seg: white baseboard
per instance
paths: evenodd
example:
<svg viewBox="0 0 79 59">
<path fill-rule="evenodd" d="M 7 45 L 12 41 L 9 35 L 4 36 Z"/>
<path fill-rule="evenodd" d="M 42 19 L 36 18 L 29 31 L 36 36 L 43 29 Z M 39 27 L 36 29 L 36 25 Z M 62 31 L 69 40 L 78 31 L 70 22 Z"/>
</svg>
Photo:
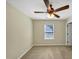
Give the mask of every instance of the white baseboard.
<svg viewBox="0 0 79 59">
<path fill-rule="evenodd" d="M 73 46 L 71 45 L 65 45 L 68 46 Z"/>
<path fill-rule="evenodd" d="M 17 59 L 21 59 L 30 49 L 34 46 L 29 47 L 31 48 L 25 50 Z"/>
<path fill-rule="evenodd" d="M 34 46 L 65 46 L 65 44 L 34 44 Z"/>
</svg>

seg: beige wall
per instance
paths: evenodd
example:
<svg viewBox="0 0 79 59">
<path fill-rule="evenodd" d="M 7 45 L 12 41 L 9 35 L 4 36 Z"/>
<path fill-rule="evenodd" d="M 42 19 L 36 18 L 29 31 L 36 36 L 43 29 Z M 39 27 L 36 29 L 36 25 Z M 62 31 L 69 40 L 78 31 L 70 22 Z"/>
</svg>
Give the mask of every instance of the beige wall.
<svg viewBox="0 0 79 59">
<path fill-rule="evenodd" d="M 67 19 L 67 23 L 73 22 L 72 21 L 72 17 L 70 17 Z"/>
<path fill-rule="evenodd" d="M 7 11 L 6 18 L 6 51 L 7 55 L 6 53 L 6 59 L 18 59 L 18 58 L 22 53 L 26 51 L 32 47 L 32 23 L 31 19 L 26 16 L 18 10 L 9 4 L 7 2 L 6 9 L 6 13 Z"/>
<path fill-rule="evenodd" d="M 41 21 L 35 20 L 33 22 L 34 31 L 32 32 L 34 32 L 33 37 L 34 35 L 34 43 L 32 44 L 37 45 L 52 45 L 50 44 L 55 45 L 60 45 L 58 44 L 63 45 L 64 45 L 66 41 L 66 36 L 65 38 L 66 34 L 65 31 L 66 33 L 65 27 L 66 29 L 66 24 L 65 26 L 66 21 L 45 21 L 39 20 Z M 44 24 L 46 24 L 47 23 L 51 23 L 55 25 L 55 36 L 54 34 L 55 38 L 52 40 L 44 40 Z"/>
</svg>

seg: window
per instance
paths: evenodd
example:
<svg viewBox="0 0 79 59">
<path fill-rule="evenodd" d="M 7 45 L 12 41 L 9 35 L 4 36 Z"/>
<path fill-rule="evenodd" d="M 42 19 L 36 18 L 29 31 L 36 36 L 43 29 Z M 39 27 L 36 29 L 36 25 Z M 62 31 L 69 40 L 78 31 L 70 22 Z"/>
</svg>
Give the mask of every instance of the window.
<svg viewBox="0 0 79 59">
<path fill-rule="evenodd" d="M 54 39 L 54 24 L 45 24 L 44 27 L 44 39 L 49 40 Z"/>
</svg>

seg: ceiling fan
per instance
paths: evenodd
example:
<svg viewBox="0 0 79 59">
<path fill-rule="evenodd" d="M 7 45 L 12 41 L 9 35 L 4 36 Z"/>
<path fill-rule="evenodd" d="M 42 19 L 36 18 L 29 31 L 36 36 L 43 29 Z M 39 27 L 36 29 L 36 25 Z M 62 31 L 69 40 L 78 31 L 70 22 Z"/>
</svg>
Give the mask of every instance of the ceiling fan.
<svg viewBox="0 0 79 59">
<path fill-rule="evenodd" d="M 60 16 L 55 13 L 57 12 L 68 9 L 69 7 L 69 5 L 66 5 L 59 8 L 55 9 L 51 6 L 53 5 L 49 3 L 49 0 L 43 0 L 47 8 L 47 11 L 46 12 L 40 11 L 34 11 L 34 13 L 48 13 L 51 17 L 52 13 L 55 17 L 59 18 Z"/>
</svg>

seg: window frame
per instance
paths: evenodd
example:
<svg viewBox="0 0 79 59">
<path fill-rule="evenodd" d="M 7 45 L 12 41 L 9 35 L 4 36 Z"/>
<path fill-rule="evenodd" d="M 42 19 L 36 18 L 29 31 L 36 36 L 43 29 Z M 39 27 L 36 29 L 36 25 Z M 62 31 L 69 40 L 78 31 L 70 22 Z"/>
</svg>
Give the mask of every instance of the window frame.
<svg viewBox="0 0 79 59">
<path fill-rule="evenodd" d="M 54 24 L 47 23 L 49 24 L 44 24 L 44 39 L 46 40 L 50 40 L 54 39 L 54 31 L 55 27 L 54 29 Z M 45 26 L 48 25 L 52 26 L 53 30 L 52 32 L 46 32 L 46 30 Z M 45 33 L 52 33 L 52 36 L 49 38 L 48 39 L 45 35 L 47 34 Z"/>
</svg>

